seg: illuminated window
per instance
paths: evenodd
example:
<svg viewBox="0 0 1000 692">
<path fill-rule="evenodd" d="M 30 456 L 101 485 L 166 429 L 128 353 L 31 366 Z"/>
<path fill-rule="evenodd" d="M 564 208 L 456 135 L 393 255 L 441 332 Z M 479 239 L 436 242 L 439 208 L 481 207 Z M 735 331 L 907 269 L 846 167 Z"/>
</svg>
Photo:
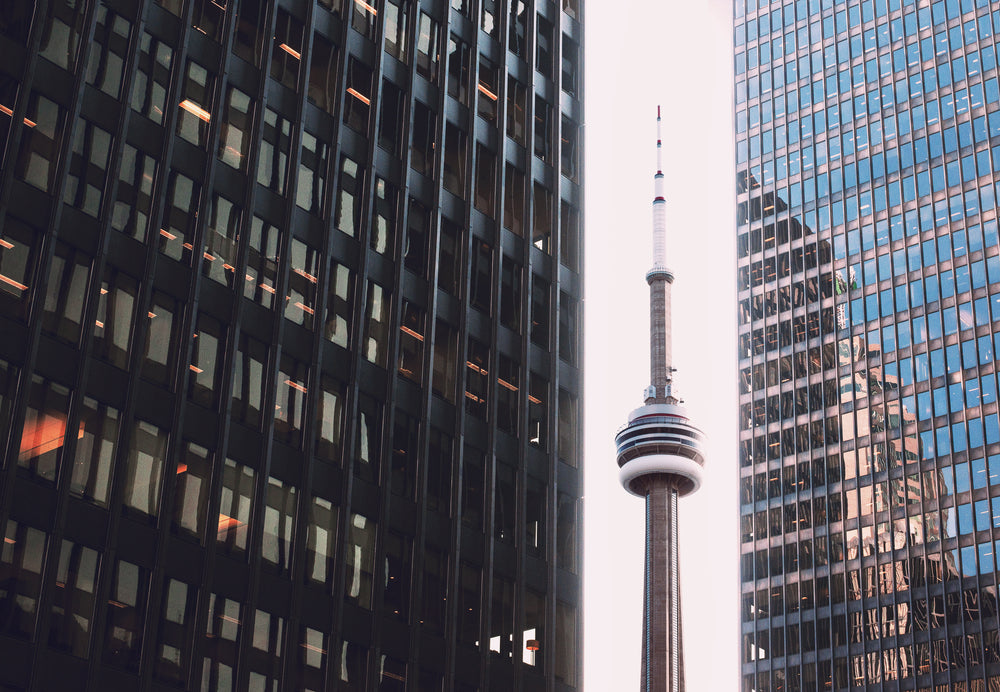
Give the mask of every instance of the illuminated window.
<svg viewBox="0 0 1000 692">
<path fill-rule="evenodd" d="M 284 195 L 287 189 L 289 154 L 291 139 L 291 122 L 269 108 L 265 108 L 263 130 L 258 161 L 257 182 L 280 195 Z"/>
<path fill-rule="evenodd" d="M 437 80 L 440 54 L 440 28 L 438 23 L 425 13 L 421 11 L 419 19 L 417 38 L 417 72 L 433 84 Z"/>
<path fill-rule="evenodd" d="M 265 503 L 263 523 L 263 537 L 261 557 L 264 562 L 276 567 L 278 571 L 287 573 L 291 566 L 292 544 L 297 496 L 296 487 L 269 476 L 265 494 Z"/>
<path fill-rule="evenodd" d="M 55 483 L 61 463 L 63 446 L 67 436 L 67 426 L 71 393 L 69 388 L 34 375 L 31 379 L 27 394 L 24 423 L 22 428 L 18 458 L 18 466 L 29 474 L 50 483 Z"/>
<path fill-rule="evenodd" d="M 319 267 L 319 252 L 293 237 L 289 246 L 290 263 L 284 313 L 287 320 L 311 330 L 315 322 L 315 316 Z"/>
<path fill-rule="evenodd" d="M 203 543 L 207 516 L 213 461 L 213 454 L 206 449 L 191 442 L 187 442 L 181 457 L 176 466 L 175 473 L 176 478 L 173 502 L 172 530 L 195 538 L 199 543 Z"/>
<path fill-rule="evenodd" d="M 362 205 L 363 173 L 356 162 L 343 155 L 341 159 L 340 175 L 335 216 L 335 227 L 353 238 L 360 233 Z"/>
<path fill-rule="evenodd" d="M 338 516 L 338 507 L 330 501 L 318 496 L 313 496 L 311 504 L 307 537 L 305 579 L 332 588 L 334 576 L 334 564 L 337 546 Z"/>
<path fill-rule="evenodd" d="M 158 631 L 157 656 L 154 666 L 154 677 L 176 685 L 185 683 L 192 650 L 193 631 L 196 614 L 198 589 L 177 579 L 167 578 L 163 588 Z"/>
<path fill-rule="evenodd" d="M 284 10 L 278 8 L 274 32 L 274 42 L 270 70 L 271 78 L 291 89 L 296 89 L 302 56 L 303 44 L 303 27 L 301 22 Z"/>
<path fill-rule="evenodd" d="M 372 607 L 372 594 L 375 560 L 376 522 L 360 514 L 353 513 L 348 524 L 346 559 L 346 581 L 345 596 L 347 600 L 367 610 Z"/>
<path fill-rule="evenodd" d="M 414 303 L 404 300 L 403 304 L 400 327 L 399 356 L 398 372 L 403 376 L 418 383 L 423 382 L 424 362 L 425 320 L 425 311 Z"/>
<path fill-rule="evenodd" d="M 234 420 L 242 422 L 251 427 L 257 428 L 261 425 L 264 390 L 266 382 L 265 371 L 268 361 L 268 348 L 266 344 L 250 337 L 245 332 L 240 334 L 240 342 L 235 353 L 232 386 L 232 401 L 231 414 Z"/>
<path fill-rule="evenodd" d="M 344 348 L 349 346 L 351 326 L 353 322 L 354 300 L 354 278 L 350 268 L 333 260 L 331 264 L 331 273 L 327 303 L 327 312 L 324 331 L 326 339 Z"/>
<path fill-rule="evenodd" d="M 223 469 L 221 495 L 217 527 L 216 544 L 219 550 L 235 554 L 241 554 L 246 550 L 250 529 L 249 525 L 254 497 L 255 470 L 227 458 Z"/>
<path fill-rule="evenodd" d="M 201 312 L 197 318 L 197 326 L 192 338 L 188 396 L 194 401 L 206 407 L 212 407 L 216 402 L 223 362 L 223 351 L 226 341 L 226 329 L 220 321 Z"/>
<path fill-rule="evenodd" d="M 153 424 L 137 419 L 132 428 L 126 469 L 124 506 L 127 508 L 148 516 L 152 520 L 158 514 L 164 467 L 168 443 L 168 434 Z"/>
<path fill-rule="evenodd" d="M 48 192 L 54 192 L 53 188 L 62 138 L 64 134 L 65 110 L 54 102 L 34 92 L 30 97 L 15 170 L 15 175 L 36 188 Z"/>
<path fill-rule="evenodd" d="M 163 224 L 158 235 L 158 245 L 160 252 L 172 259 L 189 263 L 193 255 L 193 247 L 192 243 L 196 233 L 198 212 L 201 195 L 201 185 L 190 178 L 176 171 L 171 171 L 169 188 L 167 192 L 167 203 L 164 213 Z"/>
<path fill-rule="evenodd" d="M 323 217 L 326 194 L 326 186 L 329 150 L 329 144 L 304 130 L 301 135 L 301 143 L 302 147 L 296 189 L 296 206 Z"/>
<path fill-rule="evenodd" d="M 212 101 L 214 90 L 214 76 L 209 73 L 207 69 L 192 61 L 188 61 L 180 98 L 176 132 L 185 140 L 199 147 L 207 147 L 213 105 Z"/>
<path fill-rule="evenodd" d="M 88 3 L 83 0 L 67 0 L 49 5 L 38 53 L 68 71 L 75 71 L 85 28 Z"/>
<path fill-rule="evenodd" d="M 274 418 L 275 438 L 296 446 L 301 445 L 303 423 L 305 418 L 305 408 L 308 397 L 309 372 L 307 365 L 283 353 L 277 379 Z"/>
<path fill-rule="evenodd" d="M 375 188 L 374 216 L 370 236 L 370 247 L 380 254 L 393 255 L 396 232 L 396 211 L 398 203 L 398 195 L 395 187 L 380 177 L 376 177 Z"/>
<path fill-rule="evenodd" d="M 251 132 L 253 123 L 253 101 L 248 95 L 234 87 L 229 87 L 227 91 L 224 117 L 218 147 L 218 158 L 228 165 L 241 171 L 246 169 L 246 163 L 249 152 Z"/>
<path fill-rule="evenodd" d="M 52 259 L 45 296 L 42 323 L 43 331 L 61 340 L 74 345 L 79 342 L 84 311 L 86 303 L 92 258 L 59 241 Z"/>
<path fill-rule="evenodd" d="M 374 282 L 369 281 L 365 313 L 366 317 L 363 341 L 364 355 L 367 360 L 381 367 L 386 367 L 389 344 L 389 330 L 391 299 L 390 293 Z"/>
<path fill-rule="evenodd" d="M 344 383 L 327 375 L 322 375 L 321 390 L 315 416 L 316 446 L 316 456 L 339 464 L 341 460 L 341 452 L 343 437 L 344 404 L 346 399 Z"/>
<path fill-rule="evenodd" d="M 255 215 L 251 223 L 247 264 L 244 279 L 244 296 L 268 308 L 273 308 L 276 290 L 279 254 L 281 246 L 281 233 L 279 229 Z"/>
<path fill-rule="evenodd" d="M 411 4 L 409 0 L 386 0 L 384 5 L 385 23 L 385 52 L 404 63 L 408 63 L 409 55 L 407 42 L 408 30 L 408 18 Z"/>
<path fill-rule="evenodd" d="M 41 576 L 47 538 L 46 532 L 8 520 L 0 549 L 0 582 L 6 586 L 0 593 L 0 607 L 6 615 L 0 622 L 0 631 L 19 639 L 30 639 L 34 632 L 37 607 L 41 584 Z"/>
<path fill-rule="evenodd" d="M 358 396 L 358 405 L 356 436 L 356 443 L 354 467 L 355 476 L 369 482 L 377 482 L 380 475 L 379 465 L 381 458 L 382 404 L 373 397 L 363 393 Z"/>
<path fill-rule="evenodd" d="M 216 193 L 212 197 L 210 210 L 209 223 L 204 232 L 203 241 L 204 245 L 203 252 L 202 272 L 211 279 L 230 288 L 236 288 L 236 271 L 241 213 L 241 209 L 228 199 Z"/>
</svg>

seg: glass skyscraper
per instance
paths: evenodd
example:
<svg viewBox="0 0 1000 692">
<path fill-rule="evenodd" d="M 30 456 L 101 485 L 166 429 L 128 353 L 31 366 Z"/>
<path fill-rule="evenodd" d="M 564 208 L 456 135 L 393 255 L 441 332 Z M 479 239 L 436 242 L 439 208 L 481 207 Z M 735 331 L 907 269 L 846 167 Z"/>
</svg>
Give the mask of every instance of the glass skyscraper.
<svg viewBox="0 0 1000 692">
<path fill-rule="evenodd" d="M 0 4 L 0 571 L 0 690 L 459 690 L 569 691 L 580 687 L 580 345 L 582 164 L 582 0 L 6 0 Z"/>
<path fill-rule="evenodd" d="M 1000 525 L 1000 447 L 995 360 L 1000 343 L 1000 266 L 995 187 L 1000 129 L 996 34 L 1000 31 L 1000 9 L 984 0 L 799 0 L 788 2 L 736 1 L 735 25 L 738 300 L 739 304 L 742 687 L 744 692 L 846 689 L 1000 691 L 997 578 Z"/>
</svg>

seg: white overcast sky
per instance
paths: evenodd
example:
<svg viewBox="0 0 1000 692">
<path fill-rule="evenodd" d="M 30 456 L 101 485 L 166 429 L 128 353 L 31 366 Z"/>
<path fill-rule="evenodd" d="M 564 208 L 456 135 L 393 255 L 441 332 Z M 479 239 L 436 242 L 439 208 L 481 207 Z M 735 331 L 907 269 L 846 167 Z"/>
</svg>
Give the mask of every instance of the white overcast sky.
<svg viewBox="0 0 1000 692">
<path fill-rule="evenodd" d="M 639 688 L 643 532 L 643 502 L 618 486 L 613 437 L 630 411 L 642 403 L 642 391 L 649 382 L 648 329 L 648 290 L 643 277 L 651 265 L 651 206 L 655 165 L 655 119 L 657 103 L 663 106 L 664 171 L 667 184 L 668 262 L 676 274 L 673 294 L 676 383 L 694 421 L 709 436 L 706 482 L 698 493 L 680 502 L 681 583 L 687 687 L 694 690 L 738 690 L 738 537 L 734 190 L 732 108 L 732 0 L 589 0 L 586 9 L 586 86 L 585 539 L 585 688 L 591 692 Z"/>
</svg>

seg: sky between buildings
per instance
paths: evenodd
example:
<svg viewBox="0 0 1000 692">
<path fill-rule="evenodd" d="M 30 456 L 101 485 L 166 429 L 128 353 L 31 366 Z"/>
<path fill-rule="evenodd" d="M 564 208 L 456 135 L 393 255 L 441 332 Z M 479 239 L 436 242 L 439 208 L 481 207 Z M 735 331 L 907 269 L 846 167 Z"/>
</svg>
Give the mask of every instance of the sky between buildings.
<svg viewBox="0 0 1000 692">
<path fill-rule="evenodd" d="M 585 688 L 591 692 L 639 688 L 643 537 L 643 501 L 627 494 L 618 484 L 613 437 L 631 410 L 642 404 L 642 392 L 649 382 L 648 291 L 644 276 L 652 264 L 651 223 L 657 103 L 663 106 L 664 171 L 667 185 L 668 265 L 674 270 L 673 325 L 677 392 L 687 403 L 693 422 L 709 436 L 705 483 L 697 494 L 680 501 L 681 588 L 687 689 L 709 691 L 738 689 L 738 549 L 734 171 L 732 115 L 732 0 L 590 0 L 586 7 L 586 94 L 585 485 Z"/>
</svg>

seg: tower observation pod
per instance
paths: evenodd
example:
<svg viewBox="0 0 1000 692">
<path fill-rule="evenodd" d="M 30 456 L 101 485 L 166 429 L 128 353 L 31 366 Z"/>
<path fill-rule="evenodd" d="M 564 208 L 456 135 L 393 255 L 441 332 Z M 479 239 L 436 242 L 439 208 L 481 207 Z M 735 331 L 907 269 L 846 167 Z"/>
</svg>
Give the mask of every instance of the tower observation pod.
<svg viewBox="0 0 1000 692">
<path fill-rule="evenodd" d="M 653 268 L 645 275 L 650 288 L 650 322 L 651 382 L 645 393 L 645 404 L 629 414 L 627 423 L 616 435 L 617 458 L 620 482 L 629 493 L 646 499 L 641 692 L 685 692 L 684 680 L 678 550 L 678 499 L 696 491 L 702 485 L 704 460 L 703 433 L 690 422 L 685 408 L 672 390 L 673 374 L 671 344 L 671 291 L 674 275 L 666 264 L 666 217 L 660 131 L 660 111 L 657 107 L 657 168 L 653 209 Z"/>
</svg>

